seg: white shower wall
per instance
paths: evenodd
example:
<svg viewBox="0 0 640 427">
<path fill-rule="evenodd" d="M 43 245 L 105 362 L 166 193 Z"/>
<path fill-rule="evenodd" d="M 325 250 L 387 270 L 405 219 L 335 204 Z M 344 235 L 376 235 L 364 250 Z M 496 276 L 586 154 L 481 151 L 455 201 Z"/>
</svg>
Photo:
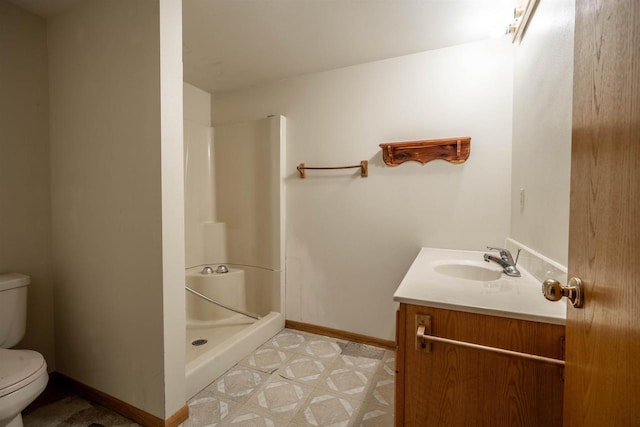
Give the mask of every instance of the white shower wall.
<svg viewBox="0 0 640 427">
<path fill-rule="evenodd" d="M 186 267 L 225 263 L 245 266 L 247 283 L 259 283 L 248 296 L 248 307 L 261 314 L 281 310 L 284 253 L 283 234 L 284 189 L 281 170 L 284 156 L 284 118 L 279 116 L 227 125 L 221 125 L 213 129 L 210 125 L 210 94 L 185 83 L 184 88 L 185 214 Z"/>
<path fill-rule="evenodd" d="M 215 167 L 216 218 L 226 224 L 228 262 L 245 266 L 247 283 L 259 283 L 247 297 L 248 307 L 255 307 L 256 313 L 265 314 L 271 311 L 282 312 L 284 307 L 284 183 L 281 169 L 284 164 L 285 120 L 281 115 L 267 118 L 227 125 L 216 126 Z"/>
<path fill-rule="evenodd" d="M 213 221 L 215 210 L 215 188 L 213 168 L 214 161 L 213 140 L 213 128 L 192 122 L 185 121 L 184 134 L 186 143 L 184 156 L 185 168 L 188 172 L 186 176 L 185 187 L 194 190 L 188 195 L 186 208 L 193 221 Z"/>
<path fill-rule="evenodd" d="M 215 164 L 215 190 L 218 203 L 216 209 L 218 219 L 226 224 L 228 239 L 228 257 L 230 262 L 275 270 L 280 270 L 281 255 L 279 250 L 280 244 L 278 233 L 280 229 L 280 150 L 278 144 L 274 143 L 271 133 L 273 126 L 278 127 L 280 117 L 269 118 L 216 127 L 215 154 L 218 160 Z"/>
<path fill-rule="evenodd" d="M 226 237 L 224 224 L 216 222 L 215 215 L 216 204 L 214 164 L 214 131 L 210 124 L 210 110 L 211 98 L 210 94 L 194 86 L 184 83 L 184 149 L 185 183 L 185 216 L 186 266 L 191 267 L 211 263 L 219 263 L 226 262 Z"/>
<path fill-rule="evenodd" d="M 185 195 L 185 216 L 186 266 L 191 267 L 211 263 L 220 263 L 227 262 L 225 224 L 216 222 L 215 215 L 216 204 L 214 164 L 214 135 L 213 128 L 194 122 L 185 120 L 184 127 Z"/>
</svg>

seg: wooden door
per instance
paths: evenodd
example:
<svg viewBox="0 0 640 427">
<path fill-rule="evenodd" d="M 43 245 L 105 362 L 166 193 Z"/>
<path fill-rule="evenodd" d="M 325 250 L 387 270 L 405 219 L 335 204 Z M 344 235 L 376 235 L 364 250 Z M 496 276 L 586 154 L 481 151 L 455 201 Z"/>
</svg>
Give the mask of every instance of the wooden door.
<svg viewBox="0 0 640 427">
<path fill-rule="evenodd" d="M 570 223 L 569 275 L 581 278 L 585 284 L 585 304 L 582 310 L 568 305 L 564 405 L 564 426 L 640 426 L 640 98 L 640 0 L 576 0 L 576 10 Z"/>
</svg>

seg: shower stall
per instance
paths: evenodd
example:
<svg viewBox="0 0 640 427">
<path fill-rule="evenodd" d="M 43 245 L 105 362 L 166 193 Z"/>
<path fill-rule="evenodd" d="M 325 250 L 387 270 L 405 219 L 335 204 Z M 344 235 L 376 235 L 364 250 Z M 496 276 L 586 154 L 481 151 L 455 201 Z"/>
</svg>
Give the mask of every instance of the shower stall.
<svg viewBox="0 0 640 427">
<path fill-rule="evenodd" d="M 184 128 L 185 187 L 186 313 L 186 381 L 187 399 L 192 397 L 244 357 L 284 327 L 284 189 L 283 174 L 285 146 L 285 117 L 271 116 L 265 119 L 220 126 L 214 128 L 185 119 Z"/>
</svg>

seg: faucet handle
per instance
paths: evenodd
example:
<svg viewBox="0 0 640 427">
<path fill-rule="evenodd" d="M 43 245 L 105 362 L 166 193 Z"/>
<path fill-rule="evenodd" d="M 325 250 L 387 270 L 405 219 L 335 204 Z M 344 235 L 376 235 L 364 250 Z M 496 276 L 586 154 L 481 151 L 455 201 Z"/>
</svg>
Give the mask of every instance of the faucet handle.
<svg viewBox="0 0 640 427">
<path fill-rule="evenodd" d="M 506 249 L 502 248 L 487 246 L 487 249 L 492 250 L 498 251 L 500 256 L 503 260 L 511 263 L 512 262 L 510 253 Z"/>
<path fill-rule="evenodd" d="M 487 246 L 486 248 L 490 250 L 500 251 L 498 252 L 502 253 L 500 254 L 508 252 L 508 250 L 503 248 Z"/>
<path fill-rule="evenodd" d="M 487 249 L 499 251 L 500 255 L 503 259 L 508 260 L 511 264 L 515 266 L 517 264 L 521 250 L 520 247 L 517 251 L 517 253 L 515 261 L 513 261 L 513 258 L 509 250 L 504 248 L 493 247 L 487 246 Z"/>
</svg>

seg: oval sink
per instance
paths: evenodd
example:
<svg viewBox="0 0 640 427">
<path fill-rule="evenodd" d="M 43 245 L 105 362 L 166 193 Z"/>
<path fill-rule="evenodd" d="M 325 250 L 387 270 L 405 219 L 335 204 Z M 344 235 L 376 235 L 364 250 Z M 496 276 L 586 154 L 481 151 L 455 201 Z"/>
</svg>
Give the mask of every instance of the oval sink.
<svg viewBox="0 0 640 427">
<path fill-rule="evenodd" d="M 502 275 L 502 271 L 499 271 L 479 265 L 472 264 L 450 263 L 446 263 L 444 264 L 440 264 L 434 267 L 434 271 L 440 274 L 446 275 L 457 278 L 469 280 L 484 281 L 490 281 L 499 279 Z"/>
</svg>

